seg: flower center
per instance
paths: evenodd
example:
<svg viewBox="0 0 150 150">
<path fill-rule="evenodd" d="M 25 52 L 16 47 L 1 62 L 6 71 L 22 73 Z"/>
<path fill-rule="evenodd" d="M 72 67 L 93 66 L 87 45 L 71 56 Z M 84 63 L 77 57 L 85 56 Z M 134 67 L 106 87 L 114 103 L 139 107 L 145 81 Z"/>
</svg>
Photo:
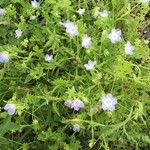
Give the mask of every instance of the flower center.
<svg viewBox="0 0 150 150">
<path fill-rule="evenodd" d="M 112 105 L 112 101 L 110 99 L 106 99 L 105 104 L 109 106 Z"/>
</svg>

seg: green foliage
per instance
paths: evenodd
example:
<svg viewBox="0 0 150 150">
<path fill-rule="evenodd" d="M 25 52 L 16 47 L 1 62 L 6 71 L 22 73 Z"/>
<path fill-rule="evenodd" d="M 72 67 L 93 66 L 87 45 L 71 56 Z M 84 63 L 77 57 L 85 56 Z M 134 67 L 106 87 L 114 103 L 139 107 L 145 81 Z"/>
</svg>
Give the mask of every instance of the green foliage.
<svg viewBox="0 0 150 150">
<path fill-rule="evenodd" d="M 40 0 L 40 8 L 33 8 L 27 0 L 0 0 L 0 7 L 5 9 L 5 15 L 0 17 L 0 52 L 8 52 L 10 56 L 9 62 L 5 64 L 0 63 L 0 150 L 10 150 L 14 149 L 23 150 L 31 149 L 58 150 L 82 150 L 92 149 L 97 150 L 101 149 L 110 150 L 117 150 L 124 149 L 133 150 L 150 149 L 150 133 L 149 129 L 150 125 L 150 117 L 149 113 L 150 107 L 150 50 L 148 46 L 148 41 L 141 38 L 140 30 L 142 30 L 145 17 L 149 10 L 148 4 L 133 0 L 107 0 L 103 1 L 93 0 Z M 101 107 L 101 97 L 106 93 L 112 93 L 118 100 L 117 106 L 115 111 L 104 111 Z M 67 20 L 70 20 L 78 26 L 79 35 L 73 38 L 69 37 L 61 23 Z M 81 99 L 86 106 L 78 112 L 71 110 L 64 106 L 64 101 L 77 98 Z M 113 45 L 107 37 L 113 28 L 121 29 L 122 33 L 122 41 Z M 81 44 L 82 37 L 85 33 L 92 38 L 92 45 L 89 49 L 84 49 Z M 134 44 L 135 50 L 133 55 L 126 55 L 124 51 L 124 44 L 128 41 Z M 7 112 L 3 109 L 6 103 L 13 103 L 16 107 L 16 113 L 12 116 L 8 116 Z M 92 71 L 85 70 L 84 64 L 90 59 L 96 61 L 95 67 Z M 103 18 L 98 15 L 98 11 L 108 10 L 110 13 L 107 18 Z M 81 128 L 79 133 L 73 132 L 72 128 L 74 124 L 79 124 Z M 47 62 L 44 58 L 45 54 L 53 54 L 53 61 Z M 21 37 L 16 37 L 15 30 L 20 28 L 23 32 Z M 85 8 L 85 14 L 79 15 L 76 11 L 80 8 Z M 33 15 L 37 18 L 32 19 Z"/>
</svg>

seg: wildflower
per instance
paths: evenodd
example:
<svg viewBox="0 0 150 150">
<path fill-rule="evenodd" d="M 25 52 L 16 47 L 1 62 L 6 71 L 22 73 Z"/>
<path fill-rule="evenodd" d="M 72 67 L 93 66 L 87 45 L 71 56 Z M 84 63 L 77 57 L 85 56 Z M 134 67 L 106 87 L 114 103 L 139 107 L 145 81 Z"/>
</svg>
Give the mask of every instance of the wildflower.
<svg viewBox="0 0 150 150">
<path fill-rule="evenodd" d="M 67 100 L 69 101 L 65 101 L 64 105 L 70 108 L 71 108 L 72 102 L 71 100 Z"/>
<path fill-rule="evenodd" d="M 6 104 L 4 107 L 4 110 L 6 110 L 10 116 L 14 115 L 16 110 L 16 108 L 14 104 L 8 103 L 10 104 Z"/>
<path fill-rule="evenodd" d="M 18 29 L 14 32 L 16 33 L 16 37 L 20 37 L 22 34 L 22 30 L 20 29 Z"/>
<path fill-rule="evenodd" d="M 76 125 L 73 125 L 73 131 L 75 132 L 79 132 L 80 130 L 80 126 L 78 124 L 74 124 Z"/>
<path fill-rule="evenodd" d="M 103 110 L 107 110 L 114 111 L 115 109 L 115 104 L 117 104 L 117 99 L 112 96 L 113 95 L 109 93 L 107 94 L 106 95 L 102 97 L 102 108 Z"/>
<path fill-rule="evenodd" d="M 133 54 L 135 47 L 129 42 L 128 41 L 125 45 L 125 53 L 130 55 L 134 55 Z"/>
<path fill-rule="evenodd" d="M 47 61 L 49 62 L 53 59 L 53 55 L 46 54 L 44 57 L 46 62 Z"/>
<path fill-rule="evenodd" d="M 34 15 L 29 18 L 32 20 L 34 20 L 38 17 Z"/>
<path fill-rule="evenodd" d="M 66 101 L 65 101 L 64 105 L 70 108 L 76 110 L 74 111 L 79 111 L 82 107 L 83 109 L 85 105 L 84 104 L 80 99 L 76 99 L 74 100 L 70 101 L 72 100 Z"/>
<path fill-rule="evenodd" d="M 60 22 L 60 25 L 62 25 L 66 28 L 68 28 L 71 24 L 72 22 L 69 20 L 68 20 L 65 22 L 64 23 Z"/>
<path fill-rule="evenodd" d="M 9 54 L 6 52 L 0 52 L 0 63 L 7 63 L 9 60 Z"/>
<path fill-rule="evenodd" d="M 111 33 L 108 35 L 108 37 L 111 41 L 112 43 L 116 43 L 120 41 L 121 39 L 121 30 L 117 29 L 116 31 L 116 29 L 112 29 Z"/>
<path fill-rule="evenodd" d="M 78 35 L 78 29 L 77 25 L 75 25 L 72 21 L 71 23 L 68 19 L 64 24 L 63 22 L 63 26 L 66 28 L 66 32 L 70 35 L 68 36 L 73 37 L 77 35 Z"/>
<path fill-rule="evenodd" d="M 31 4 L 33 8 L 37 8 L 41 5 L 40 4 L 39 2 L 35 0 L 31 0 Z"/>
<path fill-rule="evenodd" d="M 87 69 L 85 70 L 92 70 L 94 67 L 96 63 L 96 61 L 89 60 L 87 64 L 86 64 L 83 66 Z"/>
<path fill-rule="evenodd" d="M 99 15 L 102 17 L 108 17 L 109 13 L 107 10 L 102 10 L 104 11 L 99 12 Z"/>
<path fill-rule="evenodd" d="M 79 15 L 83 15 L 85 11 L 84 7 L 82 10 L 82 8 L 78 8 L 80 9 L 76 11 Z"/>
<path fill-rule="evenodd" d="M 83 109 L 85 105 L 84 104 L 80 99 L 76 99 L 72 101 L 71 108 L 77 111 L 81 109 L 82 107 Z"/>
<path fill-rule="evenodd" d="M 5 14 L 5 10 L 1 8 L 0 9 L 0 16 L 3 16 Z"/>
<path fill-rule="evenodd" d="M 87 48 L 89 48 L 90 47 L 92 43 L 91 38 L 86 35 L 85 34 L 82 38 L 82 47 Z"/>
</svg>

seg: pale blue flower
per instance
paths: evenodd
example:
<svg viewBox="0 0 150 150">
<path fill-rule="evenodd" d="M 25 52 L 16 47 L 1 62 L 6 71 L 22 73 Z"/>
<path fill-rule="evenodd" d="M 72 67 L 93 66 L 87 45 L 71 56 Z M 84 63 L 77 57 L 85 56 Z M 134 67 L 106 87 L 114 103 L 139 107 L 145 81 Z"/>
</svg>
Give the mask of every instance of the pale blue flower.
<svg viewBox="0 0 150 150">
<path fill-rule="evenodd" d="M 66 106 L 70 108 L 71 108 L 72 102 L 71 100 L 67 100 L 69 101 L 65 101 L 64 104 Z"/>
<path fill-rule="evenodd" d="M 87 69 L 85 70 L 92 70 L 94 67 L 96 63 L 96 61 L 89 60 L 87 64 L 86 64 L 83 66 Z"/>
<path fill-rule="evenodd" d="M 74 99 L 76 100 L 71 100 L 65 101 L 64 105 L 70 108 L 76 110 L 74 111 L 79 111 L 82 107 L 83 109 L 85 105 L 84 104 L 80 99 Z"/>
<path fill-rule="evenodd" d="M 21 37 L 22 33 L 22 30 L 21 29 L 17 29 L 16 31 L 15 29 L 16 37 Z"/>
<path fill-rule="evenodd" d="M 14 115 L 16 110 L 16 108 L 14 104 L 9 103 L 4 106 L 4 110 L 6 110 L 10 116 Z"/>
<path fill-rule="evenodd" d="M 63 23 L 61 21 L 60 24 L 62 25 L 66 28 L 70 28 L 68 27 L 71 26 L 72 22 L 69 20 L 67 20 L 67 21 Z"/>
<path fill-rule="evenodd" d="M 45 61 L 49 62 L 53 59 L 53 55 L 46 54 L 44 57 Z"/>
<path fill-rule="evenodd" d="M 9 54 L 6 52 L 0 52 L 0 63 L 7 63 L 9 60 Z"/>
<path fill-rule="evenodd" d="M 74 124 L 76 125 L 73 125 L 73 131 L 75 132 L 79 132 L 80 130 L 80 126 L 78 124 Z"/>
<path fill-rule="evenodd" d="M 103 110 L 107 110 L 114 111 L 115 110 L 115 106 L 117 103 L 117 99 L 113 97 L 111 93 L 110 93 L 106 94 L 106 95 L 102 97 L 101 102 L 102 100 L 102 108 Z"/>
<path fill-rule="evenodd" d="M 104 11 L 99 12 L 99 15 L 102 17 L 108 17 L 109 13 L 107 10 L 102 10 Z"/>
<path fill-rule="evenodd" d="M 125 45 L 125 53 L 129 55 L 133 55 L 135 47 L 128 41 Z"/>
<path fill-rule="evenodd" d="M 91 46 L 92 42 L 90 37 L 86 35 L 85 34 L 82 38 L 82 47 L 87 48 L 89 48 Z"/>
<path fill-rule="evenodd" d="M 71 108 L 77 111 L 79 111 L 82 107 L 83 109 L 85 105 L 84 104 L 80 99 L 76 99 L 72 101 Z"/>
<path fill-rule="evenodd" d="M 108 37 L 111 41 L 112 43 L 116 43 L 120 41 L 121 41 L 121 30 L 117 29 L 112 29 L 111 33 L 108 35 Z"/>
<path fill-rule="evenodd" d="M 77 35 L 78 35 L 78 29 L 77 25 L 76 25 L 72 22 L 68 20 L 64 23 L 63 22 L 63 26 L 66 28 L 66 32 L 70 35 L 68 36 L 73 37 Z"/>
</svg>

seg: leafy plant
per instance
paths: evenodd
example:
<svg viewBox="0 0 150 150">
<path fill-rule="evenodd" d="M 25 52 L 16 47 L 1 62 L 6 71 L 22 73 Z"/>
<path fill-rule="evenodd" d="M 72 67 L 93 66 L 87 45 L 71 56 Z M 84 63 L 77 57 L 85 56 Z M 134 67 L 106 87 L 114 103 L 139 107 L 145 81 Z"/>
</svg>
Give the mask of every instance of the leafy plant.
<svg viewBox="0 0 150 150">
<path fill-rule="evenodd" d="M 38 1 L 34 0 L 29 1 L 23 0 L 1 0 L 0 4 L 0 99 L 1 103 L 0 108 L 0 149 L 24 149 L 66 150 L 91 149 L 95 150 L 104 149 L 117 149 L 132 150 L 149 149 L 150 141 L 149 132 L 150 122 L 149 111 L 150 107 L 149 103 L 150 93 L 150 60 L 149 39 L 142 39 L 140 31 L 144 29 L 146 25 L 145 20 L 145 16 L 149 11 L 148 2 L 136 0 L 106 0 L 102 1 L 96 0 L 42 0 Z M 15 113 L 10 115 L 11 110 L 15 108 Z M 12 104 L 6 109 L 6 104 Z"/>
</svg>

